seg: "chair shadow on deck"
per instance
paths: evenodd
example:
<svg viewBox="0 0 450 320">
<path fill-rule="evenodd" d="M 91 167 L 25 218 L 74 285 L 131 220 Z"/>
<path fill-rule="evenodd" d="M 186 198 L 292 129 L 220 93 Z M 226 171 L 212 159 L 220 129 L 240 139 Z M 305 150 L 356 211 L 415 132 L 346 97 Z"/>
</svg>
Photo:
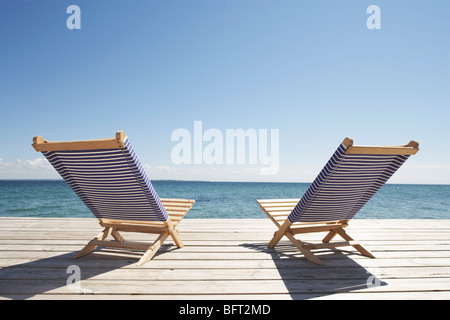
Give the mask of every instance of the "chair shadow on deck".
<svg viewBox="0 0 450 320">
<path fill-rule="evenodd" d="M 322 259 L 325 264 L 324 266 L 319 266 L 309 261 L 288 241 L 281 241 L 277 247 L 273 248 L 269 248 L 266 243 L 248 243 L 240 244 L 244 247 L 266 253 L 270 255 L 288 292 L 292 299 L 296 300 L 317 298 L 337 294 L 348 293 L 379 286 L 385 286 L 389 284 L 383 281 L 352 259 L 354 257 L 362 257 L 362 259 L 371 259 L 361 255 L 360 253 L 354 250 L 330 249 L 316 250 L 315 254 Z"/>
<path fill-rule="evenodd" d="M 60 300 L 65 294 L 69 299 L 73 299 L 77 295 L 88 295 L 101 294 L 101 292 L 96 292 L 95 282 L 91 288 L 90 285 L 82 282 L 91 279 L 96 280 L 100 279 L 105 281 L 114 280 L 114 274 L 104 275 L 108 273 L 123 268 L 141 268 L 143 267 L 136 267 L 136 263 L 142 254 L 142 251 L 136 251 L 119 249 L 97 248 L 88 256 L 78 259 L 72 258 L 76 255 L 77 251 L 61 254 L 46 258 L 42 258 L 27 262 L 12 265 L 0 268 L 0 298 L 24 300 L 39 295 L 45 294 L 44 300 L 54 295 Z M 155 255 L 155 257 L 177 248 L 176 246 L 169 244 L 165 244 L 161 248 Z M 133 272 L 126 274 L 125 278 L 133 280 Z M 123 273 L 120 279 L 124 279 Z"/>
</svg>

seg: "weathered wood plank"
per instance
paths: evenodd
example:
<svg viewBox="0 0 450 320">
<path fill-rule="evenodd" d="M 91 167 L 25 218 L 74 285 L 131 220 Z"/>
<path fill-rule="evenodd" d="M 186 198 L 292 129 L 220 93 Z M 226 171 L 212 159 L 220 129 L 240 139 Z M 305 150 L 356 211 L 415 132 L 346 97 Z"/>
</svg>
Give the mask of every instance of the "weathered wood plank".
<svg viewBox="0 0 450 320">
<path fill-rule="evenodd" d="M 185 219 L 178 225 L 185 247 L 177 249 L 170 240 L 161 249 L 151 262 L 141 267 L 135 265 L 143 252 L 117 249 L 101 249 L 86 257 L 76 260 L 71 257 L 97 232 L 102 230 L 94 218 L 27 218 L 1 217 L 0 222 L 0 299 L 115 299 L 247 299 L 432 299 L 450 299 L 450 220 L 352 220 L 348 229 L 350 233 L 376 255 L 376 259 L 365 258 L 351 248 L 336 251 L 325 249 L 317 250 L 319 258 L 327 261 L 327 266 L 319 267 L 308 262 L 285 238 L 275 250 L 266 247 L 276 228 L 268 219 Z M 67 266 L 78 265 L 81 271 L 81 291 L 75 291 L 67 287 Z M 124 238 L 133 241 L 148 241 L 154 239 L 150 236 L 135 235 L 124 232 Z M 320 240 L 323 235 L 299 237 L 307 242 Z M 287 203 L 273 204 L 275 211 L 279 206 Z"/>
<path fill-rule="evenodd" d="M 419 295 L 415 292 L 368 292 L 360 293 L 356 292 L 332 294 L 327 295 L 310 293 L 312 294 L 235 294 L 230 297 L 230 295 L 208 295 L 194 294 L 184 295 L 180 294 L 176 295 L 157 295 L 145 294 L 133 295 L 119 294 L 115 295 L 89 294 L 67 295 L 37 294 L 32 296 L 26 295 L 8 295 L 8 297 L 0 297 L 0 300 L 9 300 L 14 299 L 21 300 L 25 299 L 34 300 L 61 300 L 62 298 L 74 300 L 169 300 L 173 301 L 182 300 L 197 300 L 201 301 L 216 300 L 250 300 L 259 301 L 264 304 L 266 300 L 303 300 L 307 299 L 312 300 L 448 300 L 450 293 L 444 291 L 434 292 L 430 291 Z"/>
<path fill-rule="evenodd" d="M 97 294 L 122 294 L 126 292 L 133 294 L 227 294 L 246 294 L 250 293 L 257 294 L 286 294 L 311 293 L 330 294 L 344 292 L 399 292 L 409 292 L 413 291 L 420 292 L 437 291 L 450 292 L 450 279 L 445 280 L 432 278 L 428 279 L 417 278 L 412 281 L 408 279 L 390 279 L 386 282 L 382 281 L 380 285 L 367 285 L 367 279 L 357 279 L 351 280 L 347 279 L 327 280 L 318 279 L 281 281 L 277 280 L 210 280 L 206 281 L 192 280 L 187 281 L 171 280 L 160 281 L 156 280 L 127 280 L 115 281 L 113 286 L 109 280 L 93 280 L 89 279 L 80 281 L 81 289 L 73 289 L 67 286 L 65 280 L 30 280 L 24 281 L 2 280 L 2 295 L 15 294 L 28 294 L 32 295 L 41 293 L 52 294 L 78 294 L 82 293 Z"/>
<path fill-rule="evenodd" d="M 262 260 L 285 259 L 293 258 L 301 256 L 299 252 L 289 248 L 289 251 L 251 249 L 244 251 L 237 252 L 217 251 L 213 252 L 212 248 L 208 251 L 191 252 L 180 249 L 166 247 L 166 250 L 162 250 L 155 255 L 154 260 L 173 260 Z M 80 250 L 80 246 L 73 249 L 75 250 L 50 250 L 32 251 L 24 250 L 20 251 L 10 250 L 4 250 L 0 251 L 0 259 L 11 259 L 24 257 L 36 259 L 47 259 L 64 255 L 71 255 Z M 380 251 L 376 252 L 378 259 L 400 259 L 421 258 L 425 259 L 440 258 L 450 258 L 450 251 L 437 251 L 422 251 L 392 252 Z M 325 259 L 352 259 L 356 261 L 364 260 L 367 258 L 360 255 L 354 248 L 349 248 L 335 253 L 329 250 L 320 250 L 314 251 L 318 257 Z M 113 249 L 97 249 L 94 253 L 105 255 L 114 255 L 115 252 L 126 254 L 133 251 L 120 249 L 128 248 L 123 243 L 119 242 L 109 246 L 118 246 L 117 250 Z M 151 245 L 147 243 L 133 243 L 136 250 L 145 250 Z"/>
<path fill-rule="evenodd" d="M 396 267 L 384 268 L 370 267 L 366 268 L 348 267 L 320 268 L 312 272 L 311 268 L 303 267 L 292 269 L 286 268 L 282 270 L 275 268 L 246 269 L 242 268 L 218 268 L 210 269 L 206 272 L 202 269 L 179 268 L 175 269 L 165 268 L 132 268 L 126 266 L 116 270 L 110 270 L 103 268 L 82 268 L 82 279 L 99 280 L 110 280 L 114 281 L 121 280 L 177 280 L 181 281 L 193 279 L 198 280 L 294 280 L 318 279 L 326 280 L 351 279 L 367 279 L 372 275 L 384 280 L 402 278 L 412 279 L 417 278 L 450 278 L 450 266 L 412 268 L 408 267 Z M 67 267 L 57 267 L 39 268 L 25 265 L 16 267 L 5 268 L 0 273 L 0 280 L 66 280 L 68 276 Z"/>
</svg>

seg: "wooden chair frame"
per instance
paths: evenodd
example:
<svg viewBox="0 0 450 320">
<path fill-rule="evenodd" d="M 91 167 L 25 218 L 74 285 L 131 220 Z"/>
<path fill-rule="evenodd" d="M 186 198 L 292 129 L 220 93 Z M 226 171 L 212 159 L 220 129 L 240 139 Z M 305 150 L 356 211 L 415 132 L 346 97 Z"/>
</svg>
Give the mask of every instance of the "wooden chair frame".
<svg viewBox="0 0 450 320">
<path fill-rule="evenodd" d="M 274 248 L 285 235 L 305 257 L 308 260 L 318 265 L 323 265 L 323 262 L 313 254 L 312 249 L 334 248 L 345 246 L 352 246 L 363 255 L 372 258 L 376 258 L 370 251 L 366 249 L 357 241 L 348 235 L 344 229 L 348 226 L 349 220 L 326 221 L 320 222 L 290 222 L 287 218 L 300 200 L 301 199 L 268 199 L 264 200 L 256 200 L 262 210 L 278 228 L 268 245 L 270 248 Z M 414 141 L 410 141 L 407 145 L 399 146 L 353 146 L 353 140 L 349 138 L 345 138 L 343 142 L 346 148 L 345 153 L 352 154 L 373 154 L 396 155 L 411 155 L 419 152 L 418 143 Z M 320 244 L 307 244 L 294 237 L 298 234 L 314 233 L 317 232 L 328 232 Z M 336 242 L 329 242 L 337 235 L 341 237 L 346 241 Z"/>
<path fill-rule="evenodd" d="M 151 222 L 104 219 L 99 219 L 100 225 L 105 229 L 95 237 L 79 252 L 74 257 L 75 259 L 80 258 L 89 254 L 97 247 L 107 247 L 122 248 L 138 250 L 144 250 L 145 252 L 137 264 L 139 266 L 144 264 L 151 260 L 167 238 L 171 236 L 175 244 L 178 248 L 182 248 L 184 245 L 180 237 L 176 226 L 190 209 L 195 201 L 186 199 L 176 199 L 160 198 L 162 203 L 169 215 L 169 219 L 164 222 Z M 126 241 L 119 231 L 126 232 L 131 232 L 155 234 L 159 235 L 155 241 L 150 245 L 145 243 Z M 107 236 L 111 236 L 115 239 L 112 241 L 106 241 Z"/>
<path fill-rule="evenodd" d="M 99 219 L 100 225 L 105 229 L 93 239 L 79 252 L 74 257 L 75 259 L 83 257 L 91 253 L 95 248 L 99 247 L 122 248 L 146 251 L 137 264 L 139 266 L 144 264 L 151 260 L 167 238 L 171 236 L 177 247 L 181 248 L 184 246 L 177 229 L 175 228 L 178 223 L 191 208 L 195 201 L 184 199 L 166 199 L 160 198 L 164 207 L 171 210 L 169 214 L 169 219 L 164 222 L 148 222 L 121 220 Z M 150 233 L 159 235 L 157 239 L 150 245 L 145 243 L 126 241 L 119 231 L 127 232 Z M 107 236 L 112 236 L 115 241 L 106 241 Z"/>
<path fill-rule="evenodd" d="M 366 249 L 358 242 L 348 235 L 344 229 L 348 226 L 349 220 L 328 221 L 311 223 L 302 223 L 298 222 L 292 223 L 287 219 L 288 214 L 293 210 L 300 199 L 280 199 L 276 200 L 256 200 L 263 211 L 279 229 L 275 233 L 268 246 L 273 249 L 285 235 L 305 257 L 308 260 L 318 265 L 323 265 L 322 261 L 313 254 L 312 249 L 333 248 L 347 246 L 352 246 L 362 254 L 369 257 L 374 258 L 374 255 Z M 294 236 L 298 234 L 315 233 L 317 232 L 328 232 L 327 235 L 323 238 L 322 243 L 316 244 L 306 244 Z M 329 242 L 337 235 L 341 236 L 346 241 L 338 242 Z"/>
<path fill-rule="evenodd" d="M 174 242 L 178 248 L 183 247 L 183 243 L 176 228 L 177 225 L 191 208 L 196 200 L 184 199 L 179 199 L 159 198 L 168 215 L 167 221 L 137 221 L 125 220 L 99 219 L 100 225 L 105 229 L 95 237 L 80 251 L 73 257 L 76 259 L 85 256 L 89 254 L 98 247 L 127 248 L 125 249 L 144 250 L 145 252 L 136 265 L 142 265 L 151 260 L 167 238 L 171 236 Z M 125 142 L 126 136 L 123 131 L 118 131 L 115 138 L 79 141 L 73 141 L 57 142 L 47 141 L 40 136 L 34 137 L 32 146 L 35 150 L 40 152 L 51 151 L 116 149 L 125 148 Z M 126 241 L 120 232 L 131 232 L 157 234 L 157 239 L 151 244 L 140 242 L 136 242 Z M 115 240 L 105 240 L 110 236 Z"/>
</svg>

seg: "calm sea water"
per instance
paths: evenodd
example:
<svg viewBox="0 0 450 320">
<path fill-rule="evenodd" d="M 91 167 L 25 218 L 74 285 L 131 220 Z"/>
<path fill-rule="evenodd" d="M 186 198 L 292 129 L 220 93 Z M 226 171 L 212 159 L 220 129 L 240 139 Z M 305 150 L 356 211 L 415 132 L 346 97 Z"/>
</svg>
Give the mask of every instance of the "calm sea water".
<svg viewBox="0 0 450 320">
<path fill-rule="evenodd" d="M 153 181 L 154 186 L 160 197 L 171 198 L 169 197 L 195 199 L 196 203 L 185 218 L 266 218 L 265 214 L 260 210 L 255 200 L 273 198 L 300 198 L 308 187 L 309 183 L 261 183 L 239 182 L 204 182 L 182 181 Z M 63 180 L 0 180 L 0 216 L 31 217 L 94 217 L 87 208 Z M 425 219 L 450 219 L 450 185 L 410 185 L 386 184 L 378 192 L 354 218 L 410 219 L 416 218 Z"/>
</svg>

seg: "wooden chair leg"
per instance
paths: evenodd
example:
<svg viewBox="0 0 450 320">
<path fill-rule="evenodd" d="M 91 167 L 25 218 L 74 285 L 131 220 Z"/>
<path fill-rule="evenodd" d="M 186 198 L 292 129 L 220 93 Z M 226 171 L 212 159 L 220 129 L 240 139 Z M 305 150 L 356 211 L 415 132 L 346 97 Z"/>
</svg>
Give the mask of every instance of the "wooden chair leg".
<svg viewBox="0 0 450 320">
<path fill-rule="evenodd" d="M 119 242 L 123 242 L 125 241 L 123 237 L 117 230 L 113 229 L 111 233 L 114 239 Z"/>
<path fill-rule="evenodd" d="M 169 220 L 165 222 L 169 235 L 171 236 L 178 248 L 182 248 L 184 245 L 180 237 L 178 232 L 175 227 L 174 223 L 171 221 Z"/>
<path fill-rule="evenodd" d="M 152 259 L 156 253 L 160 248 L 162 244 L 167 238 L 169 236 L 169 232 L 164 232 L 166 233 L 161 234 L 156 240 L 149 248 L 144 254 L 138 262 L 136 266 L 140 266 L 146 263 Z"/>
<path fill-rule="evenodd" d="M 286 235 L 288 238 L 297 248 L 305 257 L 308 261 L 312 262 L 318 265 L 323 265 L 323 262 L 312 253 L 309 249 L 305 248 L 300 240 L 296 239 L 292 233 L 288 232 L 287 231 Z"/>
<path fill-rule="evenodd" d="M 268 247 L 273 248 L 276 246 L 284 235 L 282 234 L 278 231 L 276 232 L 275 232 L 273 237 L 270 241 L 268 245 Z"/>
<path fill-rule="evenodd" d="M 288 221 L 287 221 L 280 226 L 282 227 L 279 227 L 279 230 L 275 232 L 273 237 L 269 243 L 268 245 L 270 248 L 274 248 L 282 238 L 285 234 L 286 236 L 287 231 L 292 223 L 291 223 Z"/>
<path fill-rule="evenodd" d="M 144 254 L 141 258 L 137 264 L 137 266 L 143 265 L 152 259 L 156 253 L 160 248 L 169 235 L 171 236 L 178 248 L 182 248 L 184 246 L 183 242 L 182 242 L 178 232 L 176 229 L 171 227 L 170 230 L 160 235 Z"/>
<path fill-rule="evenodd" d="M 90 253 L 98 246 L 90 243 L 92 242 L 89 242 L 85 247 L 76 254 L 73 258 L 76 259 L 83 257 L 90 254 Z"/>
<path fill-rule="evenodd" d="M 174 241 L 178 248 L 182 248 L 184 245 L 179 235 L 179 234 L 178 230 L 174 229 L 171 233 L 170 231 L 170 235 Z"/>
<path fill-rule="evenodd" d="M 337 232 L 335 230 L 331 230 L 324 238 L 322 241 L 324 243 L 328 243 L 336 236 Z"/>
<path fill-rule="evenodd" d="M 72 258 L 76 259 L 88 255 L 98 246 L 92 242 L 99 240 L 103 240 L 107 238 L 111 233 L 113 228 L 107 227 L 99 234 L 93 239 L 81 250 Z"/>
<path fill-rule="evenodd" d="M 359 244 L 355 245 L 352 245 L 353 247 L 363 255 L 368 257 L 375 258 L 375 256 L 369 251 Z M 344 229 L 340 228 L 335 231 L 345 240 L 351 242 L 349 241 L 354 241 L 354 239 L 348 235 Z"/>
</svg>

